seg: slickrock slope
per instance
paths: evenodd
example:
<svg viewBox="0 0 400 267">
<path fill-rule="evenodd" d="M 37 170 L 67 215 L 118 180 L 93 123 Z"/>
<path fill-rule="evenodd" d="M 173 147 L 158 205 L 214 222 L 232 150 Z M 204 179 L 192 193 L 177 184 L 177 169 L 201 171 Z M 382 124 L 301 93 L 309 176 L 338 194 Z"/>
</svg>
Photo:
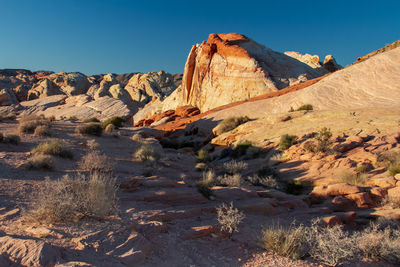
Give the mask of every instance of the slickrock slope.
<svg viewBox="0 0 400 267">
<path fill-rule="evenodd" d="M 207 42 L 193 46 L 190 52 L 186 62 L 182 84 L 183 104 L 187 104 L 199 107 L 201 111 L 206 111 L 215 107 L 267 93 L 272 92 L 303 81 L 320 76 L 321 74 L 305 64 L 293 58 L 269 49 L 242 35 L 234 33 L 228 34 L 210 34 Z"/>
<path fill-rule="evenodd" d="M 397 107 L 400 100 L 400 60 L 400 47 L 375 56 L 366 61 L 336 72 L 328 76 L 316 83 L 301 90 L 293 92 L 273 98 L 252 102 L 246 103 L 211 114 L 204 118 L 219 120 L 229 116 L 247 115 L 252 117 L 260 118 L 272 113 L 283 113 L 288 112 L 291 108 L 295 109 L 304 104 L 311 104 L 317 110 L 336 110 L 364 108 L 373 107 L 377 108 L 392 107 Z"/>
</svg>

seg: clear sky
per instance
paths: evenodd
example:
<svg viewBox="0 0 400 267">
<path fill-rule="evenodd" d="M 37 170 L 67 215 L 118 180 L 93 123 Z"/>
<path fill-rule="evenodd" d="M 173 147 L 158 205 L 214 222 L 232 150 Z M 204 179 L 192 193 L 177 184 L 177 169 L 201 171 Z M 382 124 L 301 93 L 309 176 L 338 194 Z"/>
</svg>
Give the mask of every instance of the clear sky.
<svg viewBox="0 0 400 267">
<path fill-rule="evenodd" d="M 297 51 L 303 53 L 318 54 L 323 59 L 326 54 L 333 54 L 339 63 L 345 66 L 355 61 L 357 57 L 366 54 L 400 38 L 400 1 L 356 1 L 346 0 L 326 1 L 322 0 L 284 1 L 226 1 L 216 0 L 188 1 L 81 0 L 0 0 L 0 68 L 23 68 L 32 70 L 79 71 L 86 74 L 143 72 L 164 70 L 173 73 L 182 73 L 187 55 L 192 45 L 207 39 L 209 33 L 221 33 L 236 32 L 241 33 L 276 51 Z"/>
</svg>

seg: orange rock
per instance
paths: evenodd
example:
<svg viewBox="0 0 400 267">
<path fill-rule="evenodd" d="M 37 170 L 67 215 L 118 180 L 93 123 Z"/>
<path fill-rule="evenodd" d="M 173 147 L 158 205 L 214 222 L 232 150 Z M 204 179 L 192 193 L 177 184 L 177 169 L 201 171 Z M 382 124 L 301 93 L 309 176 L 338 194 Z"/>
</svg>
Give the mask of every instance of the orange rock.
<svg viewBox="0 0 400 267">
<path fill-rule="evenodd" d="M 356 203 L 358 208 L 367 208 L 373 206 L 373 202 L 369 194 L 365 192 L 359 192 L 361 193 L 350 194 L 346 196 L 346 198 L 350 199 Z"/>
<path fill-rule="evenodd" d="M 214 226 L 210 225 L 206 225 L 206 226 L 195 227 L 191 227 L 191 229 L 190 230 L 183 234 L 182 239 L 185 240 L 201 238 L 206 237 L 211 235 L 211 234 L 216 232 L 216 228 Z"/>
</svg>

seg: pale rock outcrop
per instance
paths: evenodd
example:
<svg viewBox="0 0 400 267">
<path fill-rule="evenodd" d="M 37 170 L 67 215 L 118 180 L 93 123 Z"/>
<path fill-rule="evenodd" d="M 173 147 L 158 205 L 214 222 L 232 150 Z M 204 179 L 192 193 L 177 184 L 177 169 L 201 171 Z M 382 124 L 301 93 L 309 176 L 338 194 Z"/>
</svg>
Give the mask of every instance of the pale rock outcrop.
<svg viewBox="0 0 400 267">
<path fill-rule="evenodd" d="M 336 63 L 336 61 L 332 55 L 327 55 L 323 63 L 320 60 L 318 55 L 304 54 L 304 55 L 300 53 L 293 51 L 288 51 L 284 53 L 284 54 L 291 57 L 296 59 L 308 65 L 319 72 L 322 75 L 341 69 L 342 67 Z"/>
<path fill-rule="evenodd" d="M 95 117 L 99 119 L 106 119 L 111 117 L 116 116 L 127 118 L 133 114 L 132 110 L 123 102 L 121 100 L 112 98 L 108 96 L 102 97 L 96 100 L 92 101 L 89 96 L 82 95 L 67 99 L 65 105 L 55 106 L 45 109 L 40 113 L 46 116 L 50 116 L 54 115 L 56 118 L 76 116 L 79 119 L 83 120 L 88 118 Z"/>
<path fill-rule="evenodd" d="M 125 90 L 128 91 L 132 99 L 132 100 L 145 104 L 149 102 L 154 98 L 162 99 L 170 94 L 177 88 L 174 76 L 170 74 L 163 71 L 159 71 L 160 72 L 138 73 L 133 75 L 129 80 L 126 86 L 125 85 Z"/>
<path fill-rule="evenodd" d="M 60 88 L 61 92 L 62 91 L 69 96 L 73 95 L 77 95 L 85 93 L 89 89 L 90 85 L 90 84 L 87 78 L 84 74 L 80 73 L 70 73 L 60 72 L 62 73 L 57 73 L 49 75 L 48 78 L 50 80 L 56 85 Z"/>
<path fill-rule="evenodd" d="M 32 100 L 34 99 L 41 98 L 53 95 L 58 95 L 63 93 L 59 88 L 59 87 L 55 85 L 52 81 L 46 78 L 41 81 L 37 84 L 32 87 L 33 88 L 28 91 L 27 98 L 28 100 Z"/>
<path fill-rule="evenodd" d="M 186 62 L 182 83 L 183 105 L 187 104 L 199 107 L 202 112 L 206 111 L 215 107 L 246 99 L 278 90 L 297 83 L 321 76 L 319 72 L 313 69 L 309 66 L 293 58 L 269 49 L 242 35 L 234 33 L 228 34 L 210 34 L 207 42 L 193 46 L 190 52 Z"/>
</svg>

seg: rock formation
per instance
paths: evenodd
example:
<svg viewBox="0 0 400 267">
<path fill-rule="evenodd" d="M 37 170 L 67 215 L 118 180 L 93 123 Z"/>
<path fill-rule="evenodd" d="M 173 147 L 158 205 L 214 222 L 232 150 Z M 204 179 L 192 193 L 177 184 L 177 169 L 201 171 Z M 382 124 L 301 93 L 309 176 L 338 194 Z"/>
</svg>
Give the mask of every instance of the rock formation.
<svg viewBox="0 0 400 267">
<path fill-rule="evenodd" d="M 8 106 L 12 105 L 20 109 L 23 102 L 55 96 L 64 96 L 74 100 L 77 95 L 80 100 L 85 99 L 85 103 L 98 100 L 112 98 L 117 101 L 106 100 L 100 103 L 108 104 L 121 102 L 115 114 L 134 114 L 140 108 L 150 101 L 158 99 L 162 100 L 173 92 L 181 82 L 182 75 L 178 74 L 172 75 L 163 71 L 146 73 L 130 73 L 118 75 L 113 74 L 86 76 L 81 73 L 68 73 L 62 72 L 58 73 L 46 72 L 32 72 L 28 70 L 20 70 L 6 69 L 0 71 L 0 106 Z M 61 116 L 76 116 L 82 118 L 86 115 L 92 114 L 94 112 L 82 112 L 77 109 L 70 109 L 76 105 L 83 105 L 82 103 L 71 100 L 68 105 L 64 105 L 55 113 Z M 34 109 L 30 108 L 24 113 L 43 112 L 47 107 L 40 105 Z M 109 107 L 101 107 L 102 111 Z M 103 115 L 107 113 L 100 111 Z M 22 109 L 27 105 L 23 104 Z M 126 112 L 127 107 L 130 111 Z"/>
<path fill-rule="evenodd" d="M 300 53 L 292 51 L 288 51 L 283 54 L 292 57 L 308 65 L 314 69 L 321 73 L 321 75 L 324 75 L 328 73 L 333 72 L 342 68 L 341 66 L 336 63 L 336 61 L 332 55 L 327 55 L 325 58 L 323 63 L 319 61 L 319 56 L 317 55 L 304 54 L 304 55 Z"/>
<path fill-rule="evenodd" d="M 321 76 L 320 73 L 309 66 L 289 56 L 276 52 L 261 45 L 243 35 L 233 33 L 228 34 L 210 34 L 207 42 L 193 46 L 189 54 L 185 67 L 181 93 L 183 97 L 184 104 L 188 104 L 199 107 L 202 112 L 218 106 L 279 90 L 288 86 Z"/>
</svg>

